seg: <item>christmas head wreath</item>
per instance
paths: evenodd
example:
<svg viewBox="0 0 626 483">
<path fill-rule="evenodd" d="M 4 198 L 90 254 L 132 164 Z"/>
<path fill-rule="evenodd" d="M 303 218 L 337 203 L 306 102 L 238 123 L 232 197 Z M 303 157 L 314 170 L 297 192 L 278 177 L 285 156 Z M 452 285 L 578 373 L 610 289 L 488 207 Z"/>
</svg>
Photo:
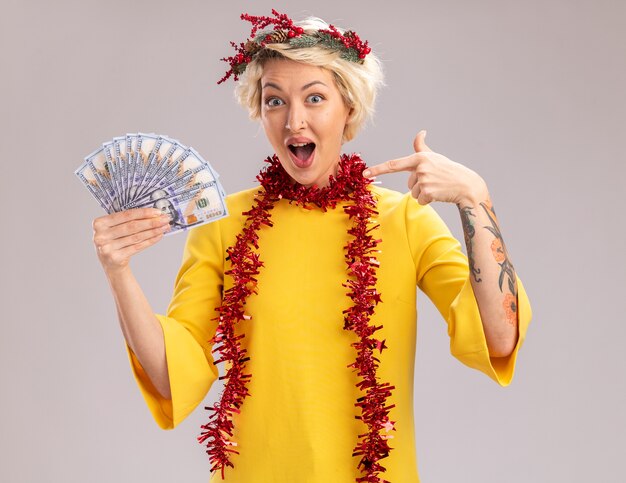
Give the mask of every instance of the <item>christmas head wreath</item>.
<svg viewBox="0 0 626 483">
<path fill-rule="evenodd" d="M 287 44 L 293 48 L 306 48 L 317 46 L 339 52 L 342 59 L 357 63 L 363 63 L 365 58 L 371 51 L 367 41 L 363 42 L 355 32 L 349 30 L 342 33 L 334 25 L 329 25 L 329 28 L 306 33 L 303 28 L 295 25 L 291 18 L 272 9 L 273 17 L 263 16 L 254 16 L 245 13 L 241 14 L 241 19 L 251 22 L 252 26 L 250 36 L 245 43 L 229 42 L 235 50 L 235 55 L 220 59 L 230 64 L 230 68 L 218 82 L 218 85 L 231 77 L 236 81 L 245 70 L 248 64 L 269 44 L 282 43 Z"/>
</svg>

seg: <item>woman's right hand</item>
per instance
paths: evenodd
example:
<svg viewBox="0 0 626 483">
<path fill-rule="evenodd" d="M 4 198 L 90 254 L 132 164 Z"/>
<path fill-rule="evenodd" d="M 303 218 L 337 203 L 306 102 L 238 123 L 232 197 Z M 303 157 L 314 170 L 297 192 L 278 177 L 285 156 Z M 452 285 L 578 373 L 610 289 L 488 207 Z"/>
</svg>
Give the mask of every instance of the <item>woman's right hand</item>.
<svg viewBox="0 0 626 483">
<path fill-rule="evenodd" d="M 114 213 L 93 219 L 93 240 L 97 254 L 105 272 L 109 274 L 125 270 L 128 266 L 130 259 L 133 255 L 158 242 L 170 228 L 170 216 L 154 208 L 137 208 Z"/>
</svg>

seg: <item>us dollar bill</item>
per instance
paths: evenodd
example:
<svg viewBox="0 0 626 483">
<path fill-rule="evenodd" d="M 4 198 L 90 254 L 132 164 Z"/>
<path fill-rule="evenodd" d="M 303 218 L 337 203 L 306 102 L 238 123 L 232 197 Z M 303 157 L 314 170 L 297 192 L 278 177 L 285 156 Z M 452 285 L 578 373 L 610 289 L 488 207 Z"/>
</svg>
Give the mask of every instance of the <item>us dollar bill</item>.
<svg viewBox="0 0 626 483">
<path fill-rule="evenodd" d="M 170 216 L 170 223 L 171 229 L 167 234 L 171 234 L 181 230 L 185 230 L 200 224 L 216 220 L 229 215 L 223 198 L 219 192 L 215 180 L 198 186 L 196 189 L 190 190 L 174 196 L 168 196 L 165 190 L 154 190 L 150 200 L 137 206 L 137 208 L 152 207 L 160 210 Z"/>
<path fill-rule="evenodd" d="M 85 157 L 83 163 L 75 170 L 75 174 L 94 198 L 108 214 L 134 208 L 154 207 L 170 215 L 171 230 L 167 235 L 228 216 L 224 199 L 226 194 L 219 180 L 219 175 L 212 167 L 195 149 L 185 146 L 177 140 L 164 135 L 138 132 L 115 137 Z"/>
</svg>

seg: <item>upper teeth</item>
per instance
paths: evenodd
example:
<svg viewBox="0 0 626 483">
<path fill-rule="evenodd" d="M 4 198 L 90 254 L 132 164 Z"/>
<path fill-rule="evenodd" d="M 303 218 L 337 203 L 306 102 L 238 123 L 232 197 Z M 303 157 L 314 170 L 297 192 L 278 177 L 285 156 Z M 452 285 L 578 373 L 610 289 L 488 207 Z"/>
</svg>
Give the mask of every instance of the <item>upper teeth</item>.
<svg viewBox="0 0 626 483">
<path fill-rule="evenodd" d="M 306 143 L 307 142 L 303 143 L 292 143 L 291 145 L 295 147 L 300 147 L 308 145 L 310 143 Z"/>
</svg>

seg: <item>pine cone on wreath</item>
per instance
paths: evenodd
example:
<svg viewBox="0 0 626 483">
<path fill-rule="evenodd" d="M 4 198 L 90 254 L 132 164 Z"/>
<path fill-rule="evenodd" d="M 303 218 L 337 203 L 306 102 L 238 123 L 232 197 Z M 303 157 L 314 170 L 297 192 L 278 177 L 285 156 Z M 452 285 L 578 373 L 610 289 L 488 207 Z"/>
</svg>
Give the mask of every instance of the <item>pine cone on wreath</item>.
<svg viewBox="0 0 626 483">
<path fill-rule="evenodd" d="M 252 55 L 262 48 L 261 47 L 258 43 L 257 43 L 251 40 L 250 40 L 246 42 L 244 46 L 244 50 L 251 55 Z"/>
<path fill-rule="evenodd" d="M 288 34 L 287 31 L 283 30 L 277 30 L 272 32 L 265 37 L 264 42 L 269 43 L 281 43 L 285 42 L 288 38 Z"/>
</svg>

